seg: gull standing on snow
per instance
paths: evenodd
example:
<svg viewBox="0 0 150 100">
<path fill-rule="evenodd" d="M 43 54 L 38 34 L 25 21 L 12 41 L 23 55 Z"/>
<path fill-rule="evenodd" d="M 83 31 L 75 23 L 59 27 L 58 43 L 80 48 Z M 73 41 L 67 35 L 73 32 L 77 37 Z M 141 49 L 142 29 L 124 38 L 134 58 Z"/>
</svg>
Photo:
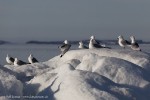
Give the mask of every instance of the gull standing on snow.
<svg viewBox="0 0 150 100">
<path fill-rule="evenodd" d="M 104 48 L 110 49 L 112 48 L 108 47 L 100 45 L 101 44 L 97 41 L 96 41 L 94 36 L 91 36 L 90 39 L 89 45 L 89 49 L 100 48 Z"/>
<path fill-rule="evenodd" d="M 89 49 L 102 48 L 102 46 L 98 44 L 95 40 L 96 39 L 91 38 L 89 44 Z"/>
<path fill-rule="evenodd" d="M 7 53 L 6 61 L 8 64 L 13 65 L 14 63 L 14 58 L 9 56 Z"/>
<path fill-rule="evenodd" d="M 135 40 L 135 37 L 133 36 L 130 37 L 131 41 L 131 49 L 134 50 L 141 51 L 141 50 L 138 44 Z"/>
<path fill-rule="evenodd" d="M 90 40 L 93 39 L 93 44 L 99 44 L 100 46 L 100 43 L 99 42 L 95 40 L 95 36 L 92 35 L 90 38 Z"/>
<path fill-rule="evenodd" d="M 69 44 L 68 40 L 65 40 L 63 45 L 58 47 L 61 51 L 61 53 L 60 57 L 61 57 L 70 49 L 71 45 L 72 44 Z"/>
<path fill-rule="evenodd" d="M 30 56 L 29 55 L 28 60 L 30 64 L 38 62 L 38 60 L 36 58 L 35 59 L 31 53 Z"/>
<path fill-rule="evenodd" d="M 17 66 L 23 65 L 27 64 L 27 63 L 17 59 L 18 58 L 15 58 L 14 65 Z"/>
<path fill-rule="evenodd" d="M 118 44 L 125 49 L 125 46 L 131 46 L 131 43 L 123 38 L 123 36 L 119 36 L 118 39 Z"/>
<path fill-rule="evenodd" d="M 88 47 L 84 45 L 82 41 L 79 42 L 79 47 L 77 48 L 82 49 L 88 49 Z"/>
<path fill-rule="evenodd" d="M 95 36 L 91 36 L 90 39 L 89 45 L 89 49 L 99 48 L 103 48 L 102 47 L 99 42 L 95 40 Z"/>
</svg>

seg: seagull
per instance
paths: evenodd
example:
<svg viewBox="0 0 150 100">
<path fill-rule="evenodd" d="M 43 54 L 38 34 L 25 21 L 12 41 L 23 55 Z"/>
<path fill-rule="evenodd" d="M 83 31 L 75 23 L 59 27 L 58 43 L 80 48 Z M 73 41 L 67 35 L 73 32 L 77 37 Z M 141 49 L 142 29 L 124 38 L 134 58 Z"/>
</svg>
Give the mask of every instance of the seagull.
<svg viewBox="0 0 150 100">
<path fill-rule="evenodd" d="M 89 49 L 98 48 L 102 48 L 102 47 L 99 42 L 95 40 L 95 36 L 92 35 L 90 38 L 89 47 Z"/>
<path fill-rule="evenodd" d="M 36 58 L 35 59 L 31 53 L 30 56 L 29 55 L 28 60 L 30 64 L 38 62 L 38 60 Z"/>
<path fill-rule="evenodd" d="M 88 49 L 88 47 L 84 45 L 82 41 L 79 42 L 79 47 L 77 48 L 82 49 Z"/>
<path fill-rule="evenodd" d="M 27 63 L 17 59 L 18 58 L 15 58 L 14 65 L 17 66 L 23 65 L 27 64 Z"/>
<path fill-rule="evenodd" d="M 131 49 L 134 50 L 141 51 L 141 50 L 138 44 L 135 40 L 135 37 L 133 36 L 130 37 L 131 41 Z"/>
<path fill-rule="evenodd" d="M 100 43 L 99 42 L 95 40 L 95 36 L 92 35 L 90 38 L 91 39 L 93 39 L 93 43 L 95 44 L 99 44 L 100 46 Z"/>
<path fill-rule="evenodd" d="M 9 56 L 7 53 L 6 61 L 8 64 L 13 65 L 14 61 L 14 58 Z"/>
<path fill-rule="evenodd" d="M 72 44 L 69 44 L 68 40 L 65 40 L 63 45 L 58 47 L 60 49 L 61 53 L 60 57 L 61 57 L 70 49 L 71 45 Z"/>
<path fill-rule="evenodd" d="M 89 49 L 102 48 L 102 46 L 94 42 L 96 41 L 92 38 L 91 37 L 89 44 Z"/>
<path fill-rule="evenodd" d="M 89 49 L 100 48 L 104 48 L 110 49 L 112 48 L 108 47 L 100 45 L 101 44 L 97 41 L 96 41 L 94 36 L 91 36 L 90 39 L 89 45 Z"/>
<path fill-rule="evenodd" d="M 123 38 L 123 36 L 119 36 L 118 39 L 118 44 L 125 49 L 125 46 L 131 46 L 131 43 Z"/>
</svg>

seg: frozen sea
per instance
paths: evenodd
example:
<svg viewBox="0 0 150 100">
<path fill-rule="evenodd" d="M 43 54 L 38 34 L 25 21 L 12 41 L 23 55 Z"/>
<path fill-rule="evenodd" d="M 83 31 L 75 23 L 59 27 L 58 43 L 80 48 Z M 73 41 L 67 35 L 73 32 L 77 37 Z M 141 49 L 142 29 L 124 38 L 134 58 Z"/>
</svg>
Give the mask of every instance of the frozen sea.
<svg viewBox="0 0 150 100">
<path fill-rule="evenodd" d="M 41 44 L 43 45 L 35 44 L 7 44 L 5 45 L 0 45 L 0 60 L 1 58 L 0 63 L 1 65 L 5 65 L 6 64 L 6 60 L 5 59 L 7 54 L 8 54 L 13 57 L 17 57 L 17 58 L 26 62 L 28 62 L 27 57 L 28 59 L 29 54 L 33 54 L 33 56 L 39 60 L 41 62 L 46 61 L 60 54 L 60 50 L 58 48 L 59 45 L 50 45 L 52 44 L 47 45 Z M 140 48 L 141 47 L 143 52 L 145 52 L 150 53 L 150 44 L 140 44 Z M 111 49 L 122 49 L 117 45 L 107 45 L 113 48 Z M 71 49 L 78 49 L 78 45 L 72 45 Z M 126 48 L 129 49 L 131 48 Z"/>
</svg>

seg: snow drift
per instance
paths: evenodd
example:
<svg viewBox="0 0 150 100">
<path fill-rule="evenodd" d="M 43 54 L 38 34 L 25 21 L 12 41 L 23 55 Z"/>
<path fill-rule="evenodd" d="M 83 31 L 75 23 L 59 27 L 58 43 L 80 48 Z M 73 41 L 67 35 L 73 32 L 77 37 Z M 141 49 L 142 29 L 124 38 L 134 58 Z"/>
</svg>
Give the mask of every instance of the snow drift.
<svg viewBox="0 0 150 100">
<path fill-rule="evenodd" d="M 94 49 L 90 50 L 89 49 L 85 50 L 72 50 L 68 52 L 61 58 L 57 56 L 53 58 L 48 61 L 39 63 L 25 65 L 16 67 L 11 65 L 6 65 L 0 69 L 7 69 L 1 75 L 9 74 L 6 76 L 13 77 L 12 79 L 15 84 L 10 84 L 11 89 L 10 88 L 6 92 L 0 91 L 1 95 L 11 94 L 11 92 L 16 86 L 16 84 L 20 86 L 16 91 L 14 95 L 18 95 L 22 96 L 22 99 L 27 99 L 23 96 L 35 96 L 49 100 L 148 100 L 150 97 L 150 77 L 149 79 L 150 73 L 150 57 L 148 54 L 141 52 L 128 50 L 110 49 Z M 8 80 L 4 81 L 0 80 L 0 86 L 5 89 L 9 88 L 3 84 L 2 82 L 9 82 Z M 30 99 L 32 98 L 27 98 Z"/>
<path fill-rule="evenodd" d="M 6 69 L 1 66 L 0 67 L 0 99 L 2 100 L 6 100 L 10 99 L 14 96 L 19 96 L 19 99 L 23 94 L 22 90 L 23 92 L 23 84 L 18 80 L 16 78 L 13 73 L 12 71 L 11 73 L 11 70 Z"/>
</svg>

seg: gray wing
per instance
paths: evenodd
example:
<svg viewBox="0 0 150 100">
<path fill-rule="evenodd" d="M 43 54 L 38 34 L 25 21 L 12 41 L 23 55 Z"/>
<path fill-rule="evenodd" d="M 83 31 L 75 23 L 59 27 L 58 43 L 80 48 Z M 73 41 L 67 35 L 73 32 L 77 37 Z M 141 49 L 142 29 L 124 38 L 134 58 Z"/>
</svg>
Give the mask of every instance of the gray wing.
<svg viewBox="0 0 150 100">
<path fill-rule="evenodd" d="M 63 44 L 60 48 L 64 48 L 67 44 Z"/>
<path fill-rule="evenodd" d="M 61 51 L 64 51 L 68 46 L 68 44 L 63 44 L 63 45 L 59 47 Z"/>
<path fill-rule="evenodd" d="M 60 51 L 63 51 L 61 52 L 61 56 L 59 57 L 61 57 L 70 49 L 71 45 L 67 44 L 66 44 L 64 48 Z"/>
<path fill-rule="evenodd" d="M 9 61 L 10 60 L 12 62 L 14 62 L 14 58 L 10 57 Z"/>
<path fill-rule="evenodd" d="M 33 59 L 32 59 L 34 63 L 39 61 L 37 59 L 33 57 Z"/>
<path fill-rule="evenodd" d="M 133 46 L 131 47 L 135 48 L 139 48 L 139 47 L 138 43 L 135 43 L 131 45 Z"/>
<path fill-rule="evenodd" d="M 94 39 L 93 42 L 93 44 L 101 44 L 99 42 Z"/>
<path fill-rule="evenodd" d="M 20 60 L 18 61 L 18 65 L 23 65 L 27 64 L 27 63 Z"/>
<path fill-rule="evenodd" d="M 131 43 L 129 41 L 125 40 L 127 45 L 131 45 Z"/>
<path fill-rule="evenodd" d="M 93 43 L 94 47 L 98 48 L 102 48 L 102 46 L 98 44 L 94 44 Z"/>
<path fill-rule="evenodd" d="M 131 43 L 129 41 L 125 40 L 124 40 L 120 42 L 124 45 L 131 45 Z"/>
</svg>

